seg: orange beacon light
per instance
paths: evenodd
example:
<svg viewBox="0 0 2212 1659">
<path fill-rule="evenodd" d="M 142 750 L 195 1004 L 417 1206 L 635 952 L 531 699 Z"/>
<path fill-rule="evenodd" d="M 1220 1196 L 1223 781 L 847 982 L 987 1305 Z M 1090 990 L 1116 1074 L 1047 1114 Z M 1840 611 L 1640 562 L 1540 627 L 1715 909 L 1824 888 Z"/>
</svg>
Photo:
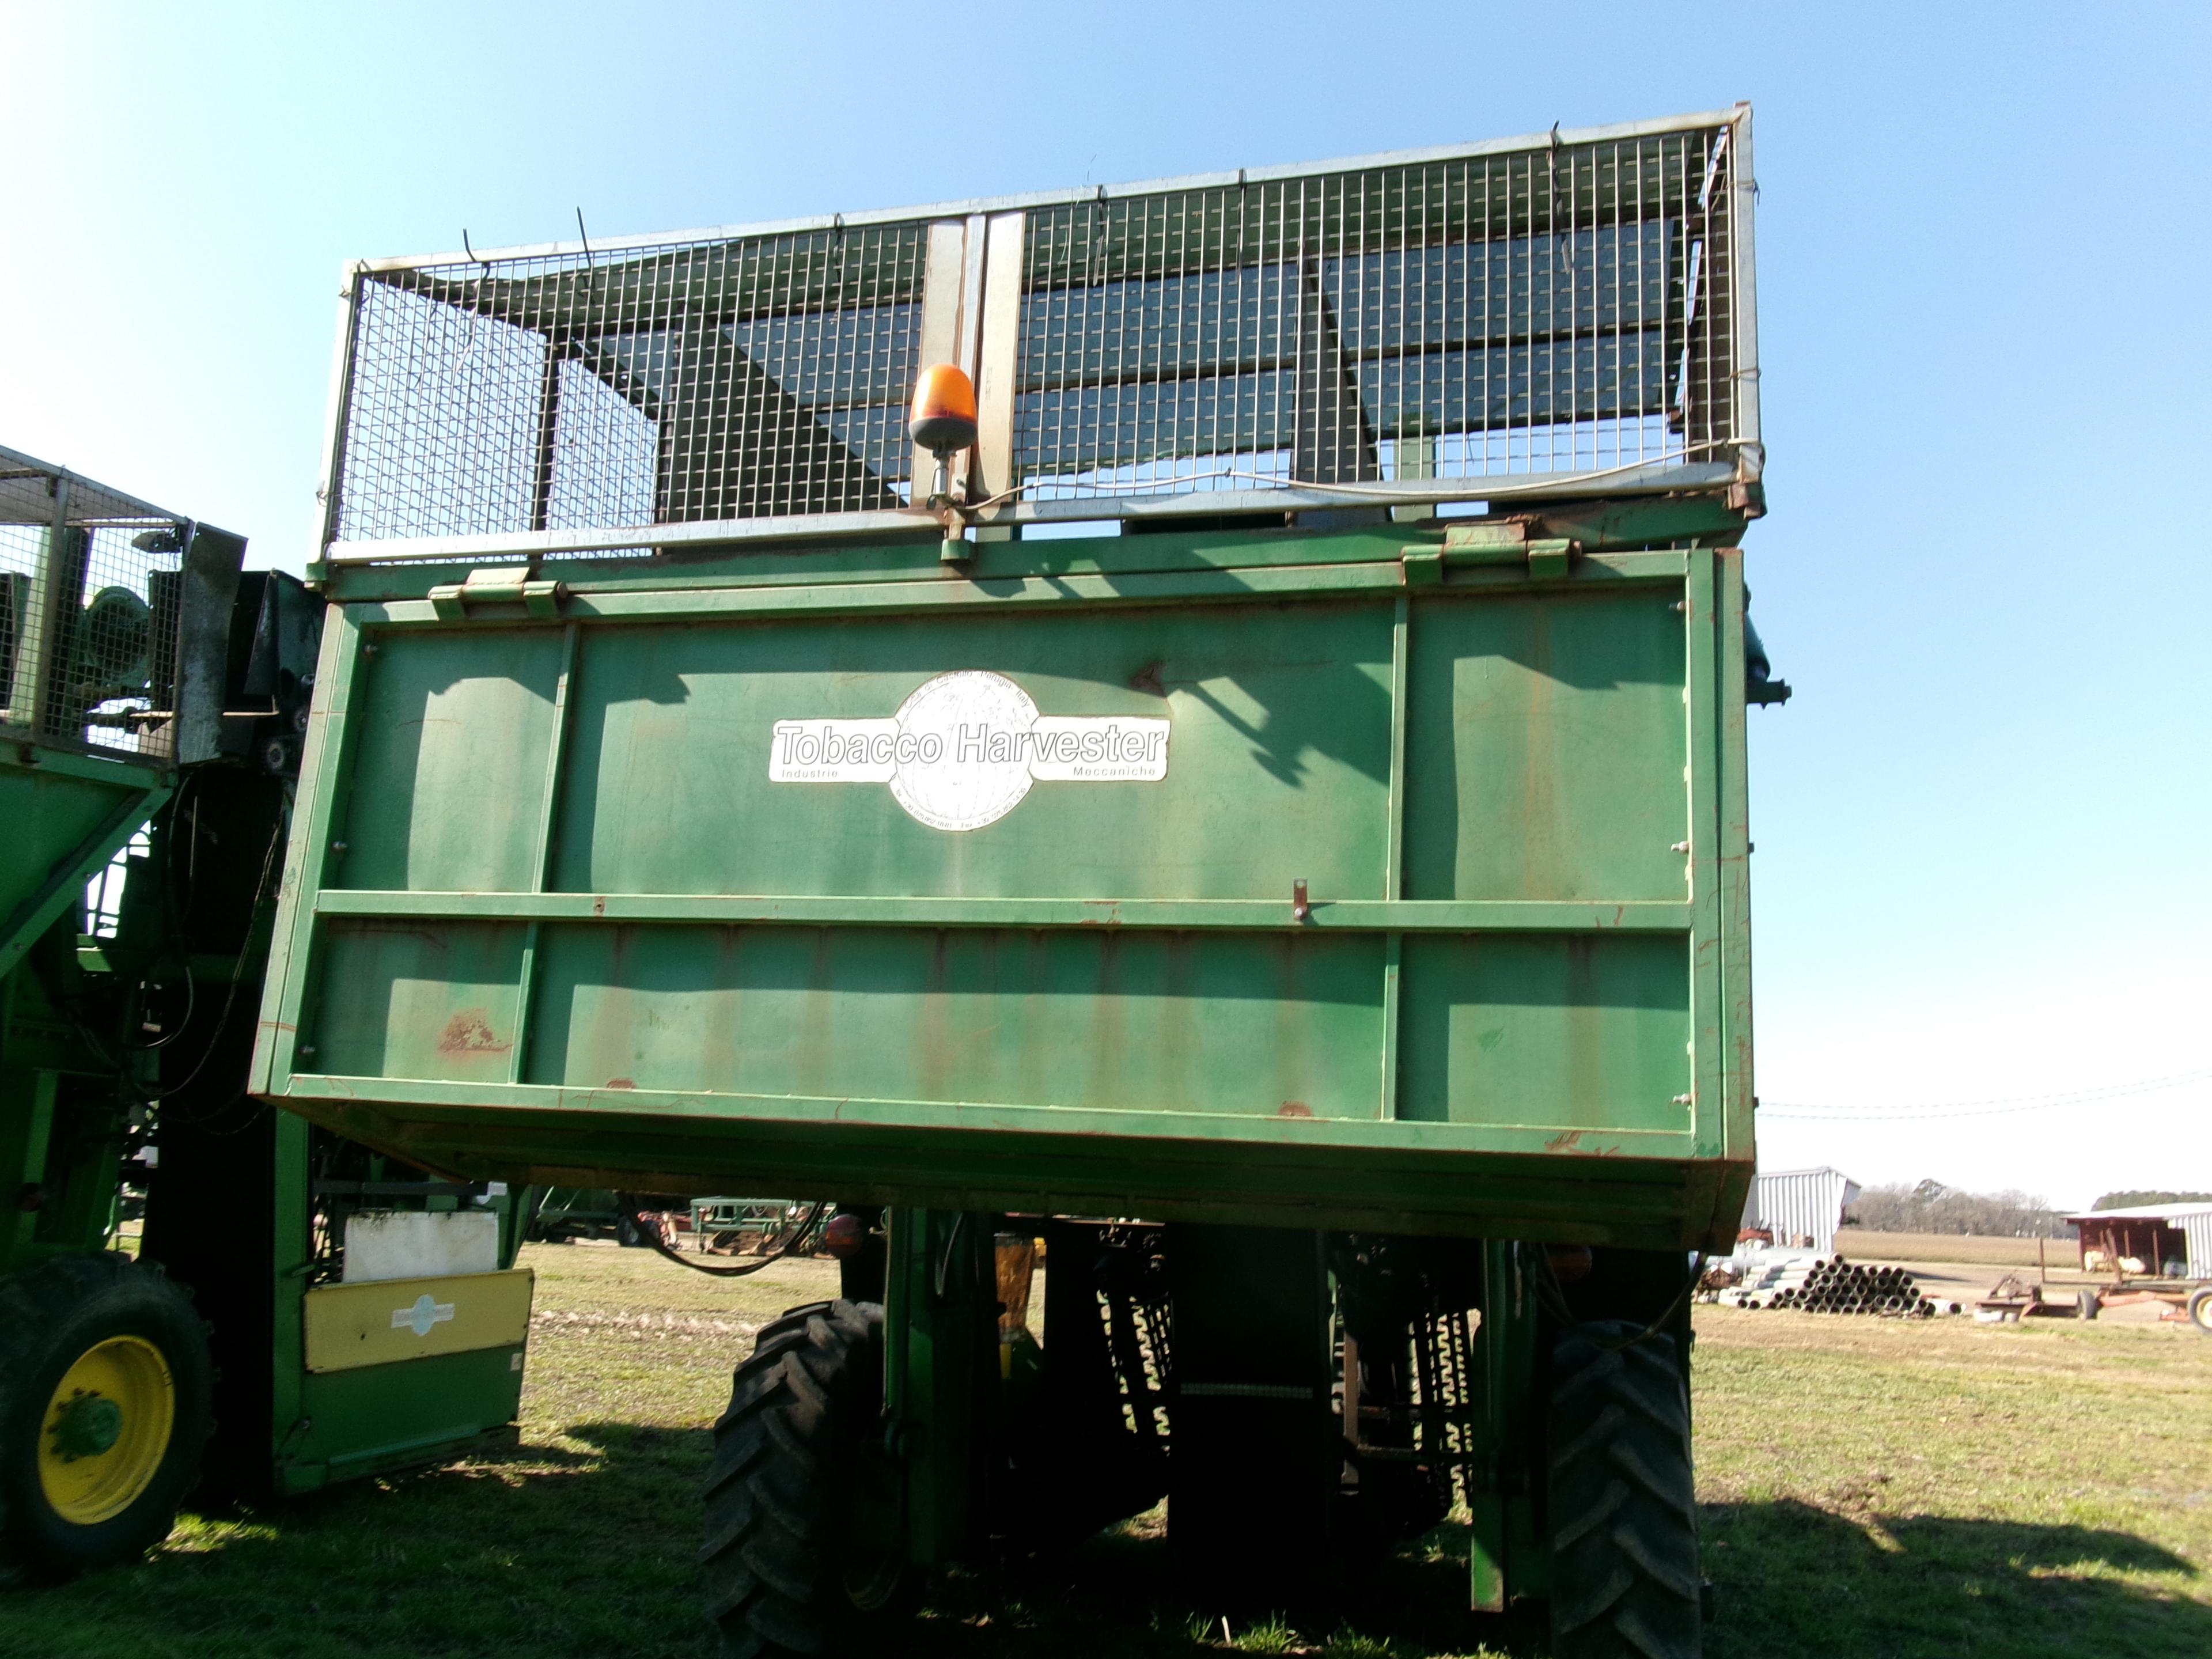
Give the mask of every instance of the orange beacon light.
<svg viewBox="0 0 2212 1659">
<path fill-rule="evenodd" d="M 910 407 L 908 429 L 912 441 L 935 458 L 935 480 L 929 501 L 932 509 L 953 509 L 948 497 L 949 462 L 952 455 L 974 445 L 977 434 L 976 404 L 972 383 L 962 370 L 947 363 L 926 367 L 919 376 Z M 973 555 L 958 519 L 946 519 L 946 536 L 939 556 L 947 564 L 960 564 Z"/>
<path fill-rule="evenodd" d="M 910 407 L 908 431 L 914 443 L 934 455 L 941 465 L 950 455 L 973 446 L 977 432 L 976 403 L 973 386 L 963 370 L 947 363 L 924 368 L 918 380 Z"/>
</svg>

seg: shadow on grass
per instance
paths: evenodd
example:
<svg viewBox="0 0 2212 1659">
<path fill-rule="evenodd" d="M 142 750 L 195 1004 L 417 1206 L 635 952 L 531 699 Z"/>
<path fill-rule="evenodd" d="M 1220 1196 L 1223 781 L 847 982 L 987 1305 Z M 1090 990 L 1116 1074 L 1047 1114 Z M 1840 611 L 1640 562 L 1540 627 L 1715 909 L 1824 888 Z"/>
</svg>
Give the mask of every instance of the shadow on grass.
<svg viewBox="0 0 2212 1659">
<path fill-rule="evenodd" d="M 1705 1567 L 1717 1586 L 1720 1618 L 1707 1637 L 1711 1659 L 1809 1659 L 2002 1654 L 2008 1659 L 2196 1659 L 2212 1651 L 2212 1606 L 2191 1597 L 2199 1571 L 2191 1562 L 2142 1537 L 2116 1530 L 1923 1516 L 1848 1516 L 1790 1501 L 1707 1506 L 1703 1512 Z"/>
<path fill-rule="evenodd" d="M 605 1425 L 570 1431 L 591 1450 L 533 1445 L 439 1469 L 345 1485 L 297 1498 L 187 1514 L 166 1545 L 145 1562 L 49 1589 L 0 1595 L 0 1654 L 9 1659 L 276 1659 L 336 1655 L 415 1659 L 416 1656 L 709 1659 L 715 1644 L 700 1618 L 692 1559 L 697 1534 L 696 1489 L 709 1449 L 706 1432 Z"/>
<path fill-rule="evenodd" d="M 692 1563 L 699 1525 L 696 1492 L 709 1449 L 706 1433 L 594 1423 L 568 1431 L 588 1453 L 540 1447 L 398 1479 L 361 1483 L 276 1505 L 194 1516 L 147 1563 L 50 1590 L 0 1595 L 0 1652 L 17 1659 L 215 1659 L 312 1655 L 708 1659 L 716 1645 L 702 1620 Z M 2212 1650 L 2212 1607 L 2185 1597 L 2195 1570 L 2172 1553 L 2128 1533 L 1966 1521 L 1853 1519 L 1793 1503 L 1714 1506 L 1705 1510 L 1708 1565 L 1719 1587 L 1722 1620 L 1708 1634 L 1711 1659 L 1990 1654 L 2030 1659 L 2095 1651 L 2101 1659 L 2195 1659 Z M 1417 1659 L 1486 1653 L 1541 1659 L 1540 1619 L 1482 1619 L 1465 1612 L 1465 1534 L 1445 1527 L 1402 1552 L 1337 1603 L 1278 1609 L 1194 1598 L 1176 1583 L 1156 1519 L 1103 1534 L 1046 1568 L 939 1578 L 916 1624 L 882 1640 L 878 1651 L 924 1659 L 1154 1659 L 1221 1650 L 1327 1654 L 1334 1659 Z"/>
</svg>

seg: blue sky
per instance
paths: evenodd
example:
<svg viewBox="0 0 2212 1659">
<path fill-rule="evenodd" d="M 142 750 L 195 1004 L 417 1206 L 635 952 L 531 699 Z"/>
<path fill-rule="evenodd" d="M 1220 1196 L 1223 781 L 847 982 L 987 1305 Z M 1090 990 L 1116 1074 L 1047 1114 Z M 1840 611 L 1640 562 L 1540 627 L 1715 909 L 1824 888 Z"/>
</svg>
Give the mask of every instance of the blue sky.
<svg viewBox="0 0 2212 1659">
<path fill-rule="evenodd" d="M 1770 1167 L 1832 1161 L 1858 1177 L 2021 1186 L 2071 1205 L 2116 1185 L 2212 1186 L 2210 744 L 2212 573 L 2202 455 L 2212 398 L 2212 173 L 2203 135 L 2212 11 L 2189 6 L 1488 7 L 910 6 L 100 4 L 19 10 L 0 130 L 9 193 L 0 286 L 0 440 L 248 534 L 261 560 L 296 566 L 308 553 L 339 263 L 350 256 L 556 240 L 586 223 L 607 236 L 1332 156 L 1755 103 L 1763 391 L 1771 513 L 1748 539 L 1759 623 L 1797 700 L 1753 715 L 1760 1085 Z M 2091 1094 L 2029 1112 L 1891 1117 L 1902 1107 Z M 1779 1102 L 1856 1115 L 1784 1119 Z"/>
</svg>

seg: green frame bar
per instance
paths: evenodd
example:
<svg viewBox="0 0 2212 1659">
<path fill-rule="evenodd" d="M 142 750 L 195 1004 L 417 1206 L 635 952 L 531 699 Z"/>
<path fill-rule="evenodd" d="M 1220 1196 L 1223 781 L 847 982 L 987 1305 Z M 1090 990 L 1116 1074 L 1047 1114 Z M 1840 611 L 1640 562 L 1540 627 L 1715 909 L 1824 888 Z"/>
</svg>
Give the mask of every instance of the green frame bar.
<svg viewBox="0 0 2212 1659">
<path fill-rule="evenodd" d="M 1559 1146 L 1558 1127 L 1532 1113 L 1530 1125 L 1402 1121 L 1386 1122 L 1366 1117 L 1285 1118 L 1274 1115 L 1085 1108 L 1001 1103 L 715 1092 L 699 1093 L 547 1084 L 481 1084 L 301 1073 L 278 1097 L 297 1102 L 325 1099 L 367 1107 L 405 1106 L 416 1115 L 465 1117 L 490 1109 L 515 1109 L 550 1116 L 605 1115 L 666 1119 L 670 1133 L 696 1137 L 698 1122 L 730 1123 L 740 1127 L 878 1127 L 933 1133 L 939 1128 L 1033 1135 L 1140 1135 L 1165 1141 L 1233 1142 L 1303 1149 L 1323 1146 L 1398 1152 L 1418 1150 L 1535 1154 L 1599 1165 L 1617 1158 L 1681 1157 L 1693 1144 L 1688 1132 L 1622 1128 L 1589 1133 L 1573 1147 Z M 733 1119 L 732 1106 L 754 1107 L 758 1115 Z"/>
<path fill-rule="evenodd" d="M 1287 893 L 1282 900 L 1150 900 L 629 894 L 452 892 L 330 889 L 314 894 L 311 913 L 315 916 L 631 924 L 880 926 L 928 927 L 1122 927 L 1357 933 L 1586 932 L 1686 933 L 1692 927 L 1693 905 L 1661 901 L 1425 901 L 1336 900 L 1315 893 L 1309 918 L 1295 921 Z"/>
</svg>

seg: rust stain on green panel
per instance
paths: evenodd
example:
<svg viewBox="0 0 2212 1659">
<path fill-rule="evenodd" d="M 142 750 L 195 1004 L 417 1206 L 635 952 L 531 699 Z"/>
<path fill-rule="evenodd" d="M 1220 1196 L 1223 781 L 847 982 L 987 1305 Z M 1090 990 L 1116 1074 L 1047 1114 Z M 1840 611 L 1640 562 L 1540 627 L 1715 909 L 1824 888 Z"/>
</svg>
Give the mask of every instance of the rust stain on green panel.
<svg viewBox="0 0 2212 1659">
<path fill-rule="evenodd" d="M 312 1070 L 335 1074 L 503 1083 L 518 1024 L 517 992 L 524 928 L 515 924 L 446 923 L 407 926 L 360 922 L 333 929 L 325 948 L 319 1013 L 311 1024 Z"/>
<path fill-rule="evenodd" d="M 1373 1063 L 1381 1003 L 1380 946 L 1373 939 L 1072 930 L 550 927 L 540 939 L 538 1029 L 528 1082 L 576 1088 L 630 1086 L 684 1091 L 1019 1103 L 1110 1109 L 1279 1115 L 1285 1101 L 1301 1102 L 1310 1116 L 1373 1116 Z"/>
</svg>

